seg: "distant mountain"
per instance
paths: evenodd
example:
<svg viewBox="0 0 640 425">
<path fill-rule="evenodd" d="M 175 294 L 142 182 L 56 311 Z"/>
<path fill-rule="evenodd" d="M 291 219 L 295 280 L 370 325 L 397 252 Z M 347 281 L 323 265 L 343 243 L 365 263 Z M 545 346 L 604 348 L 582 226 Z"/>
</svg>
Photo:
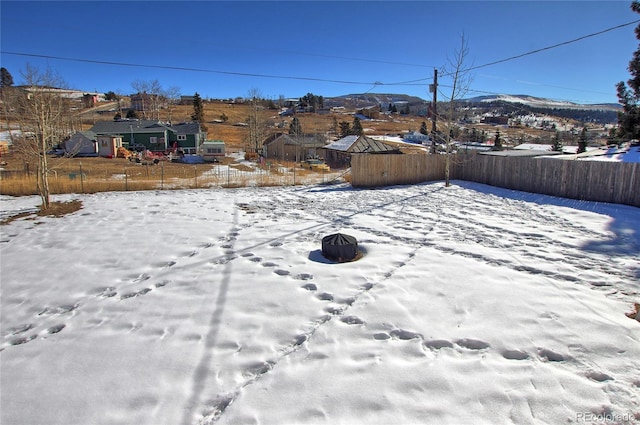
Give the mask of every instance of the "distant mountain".
<svg viewBox="0 0 640 425">
<path fill-rule="evenodd" d="M 505 95 L 502 94 L 498 95 L 480 96 L 462 100 L 469 103 L 483 103 L 487 104 L 494 103 L 506 103 L 519 104 L 537 108 L 558 109 L 598 110 L 622 111 L 622 106 L 616 103 L 600 104 L 581 104 L 565 101 L 560 101 L 549 99 L 536 97 L 528 95 Z"/>
<path fill-rule="evenodd" d="M 590 122 L 603 124 L 616 123 L 618 112 L 622 110 L 622 106 L 618 104 L 581 104 L 565 101 L 560 101 L 527 95 L 500 95 L 481 96 L 460 100 L 459 103 L 465 104 L 467 108 L 473 109 L 475 114 L 503 115 L 513 117 L 520 115 L 534 114 L 554 116 L 566 119 L 571 119 L 583 122 Z M 412 113 L 422 115 L 426 114 L 428 101 L 416 96 L 400 94 L 363 93 L 365 94 L 351 94 L 324 99 L 324 107 L 344 107 L 351 110 L 374 106 L 381 106 L 384 111 L 390 103 L 399 107 L 408 105 Z"/>
<path fill-rule="evenodd" d="M 341 106 L 348 108 L 362 108 L 370 106 L 382 105 L 383 107 L 387 107 L 390 103 L 394 104 L 403 103 L 407 103 L 410 105 L 423 105 L 426 101 L 419 97 L 402 94 L 392 94 L 366 93 L 364 94 L 351 94 L 328 98 L 324 98 L 324 105 L 328 107 Z"/>
</svg>

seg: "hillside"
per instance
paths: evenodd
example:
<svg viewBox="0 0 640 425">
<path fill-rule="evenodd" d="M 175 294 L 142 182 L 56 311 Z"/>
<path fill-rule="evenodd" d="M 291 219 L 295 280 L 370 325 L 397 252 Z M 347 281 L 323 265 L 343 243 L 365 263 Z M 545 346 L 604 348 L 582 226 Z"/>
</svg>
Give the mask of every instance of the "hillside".
<svg viewBox="0 0 640 425">
<path fill-rule="evenodd" d="M 471 108 L 496 114 L 513 116 L 533 113 L 541 114 L 579 121 L 603 124 L 617 123 L 617 113 L 623 109 L 620 104 L 581 104 L 536 97 L 527 95 L 491 95 L 489 96 L 481 96 L 465 99 L 461 101 Z"/>
<path fill-rule="evenodd" d="M 525 124 L 537 120 L 553 122 L 557 116 L 558 129 L 581 128 L 585 122 L 594 128 L 616 123 L 619 105 L 582 105 L 537 98 L 525 95 L 502 96 L 484 96 L 466 99 L 460 103 L 466 109 L 460 117 L 463 126 L 485 133 L 488 139 L 493 138 L 498 127 L 505 142 L 521 140 L 548 142 L 550 135 L 548 128 Z M 297 113 L 296 117 L 300 120 L 304 133 L 324 133 L 333 138 L 337 137 L 337 128 L 340 122 L 352 123 L 356 112 L 367 107 L 380 107 L 380 114 L 373 119 L 362 118 L 362 124 L 366 135 L 396 135 L 419 130 L 423 122 L 430 124 L 427 114 L 428 101 L 415 96 L 396 94 L 363 93 L 324 98 L 324 109 L 318 113 Z M 230 151 L 238 151 L 246 148 L 248 137 L 247 119 L 252 114 L 250 105 L 230 100 L 211 100 L 204 102 L 206 127 L 209 139 L 219 139 L 225 141 Z M 112 103 L 101 103 L 96 107 L 79 111 L 77 115 L 81 125 L 79 129 L 88 131 L 96 122 L 114 119 L 117 105 Z M 271 102 L 271 108 L 265 107 L 258 112 L 267 126 L 265 137 L 274 132 L 287 132 L 293 116 L 280 116 L 281 110 Z M 147 118 L 176 123 L 190 121 L 193 110 L 193 105 L 172 105 L 152 114 L 148 113 Z M 487 115 L 500 115 L 515 118 L 524 125 L 508 129 L 489 124 L 482 124 L 482 118 Z M 390 103 L 397 106 L 399 111 L 409 108 L 410 114 L 388 113 Z M 123 107 L 129 106 L 125 100 Z M 608 130 L 598 130 L 601 134 Z"/>
</svg>

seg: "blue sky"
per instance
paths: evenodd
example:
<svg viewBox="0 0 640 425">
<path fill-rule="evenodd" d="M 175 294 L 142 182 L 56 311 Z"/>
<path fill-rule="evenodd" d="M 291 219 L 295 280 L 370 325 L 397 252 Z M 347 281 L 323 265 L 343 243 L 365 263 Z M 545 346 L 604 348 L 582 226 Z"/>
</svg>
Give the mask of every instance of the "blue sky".
<svg viewBox="0 0 640 425">
<path fill-rule="evenodd" d="M 9 70 L 18 85 L 22 80 L 21 73 L 28 64 L 42 69 L 49 67 L 60 75 L 69 87 L 88 91 L 133 93 L 132 82 L 158 80 L 163 88 L 178 87 L 183 95 L 197 93 L 206 98 L 245 97 L 254 89 L 267 98 L 299 97 L 309 92 L 327 97 L 355 93 L 403 93 L 429 99 L 428 84 L 432 83 L 433 68 L 441 69 L 459 48 L 463 32 L 469 44 L 465 67 L 478 67 L 467 74 L 471 82 L 466 97 L 490 94 L 524 94 L 583 103 L 616 102 L 615 83 L 629 79 L 627 65 L 638 45 L 633 24 L 575 42 L 490 66 L 483 65 L 579 38 L 640 19 L 630 8 L 631 1 L 327 1 L 318 2 L 298 1 L 127 1 L 13 2 L 1 1 L 1 65 Z M 440 76 L 441 99 L 450 94 L 450 79 Z"/>
</svg>

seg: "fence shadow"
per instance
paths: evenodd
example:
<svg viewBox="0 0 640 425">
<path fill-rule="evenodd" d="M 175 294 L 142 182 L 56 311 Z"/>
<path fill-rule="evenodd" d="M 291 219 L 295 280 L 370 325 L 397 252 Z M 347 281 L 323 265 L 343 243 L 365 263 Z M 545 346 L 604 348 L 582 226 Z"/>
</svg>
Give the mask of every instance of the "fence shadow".
<svg viewBox="0 0 640 425">
<path fill-rule="evenodd" d="M 578 200 L 501 188 L 478 183 L 457 180 L 453 183 L 464 188 L 511 199 L 545 205 L 560 206 L 603 215 L 610 217 L 610 222 L 607 228 L 612 234 L 608 240 L 596 240 L 587 242 L 581 246 L 582 250 L 610 255 L 640 255 L 640 208 L 627 205 Z M 640 274 L 640 264 L 635 274 Z"/>
</svg>

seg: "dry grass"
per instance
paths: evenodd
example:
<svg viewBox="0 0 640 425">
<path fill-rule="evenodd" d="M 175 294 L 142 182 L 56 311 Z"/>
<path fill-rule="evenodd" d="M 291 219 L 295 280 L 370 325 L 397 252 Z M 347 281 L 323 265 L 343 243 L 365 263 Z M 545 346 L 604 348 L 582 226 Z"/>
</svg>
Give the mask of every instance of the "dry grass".
<svg viewBox="0 0 640 425">
<path fill-rule="evenodd" d="M 629 313 L 626 313 L 626 316 L 632 319 L 636 320 L 640 322 L 640 303 L 635 303 L 634 306 L 634 311 Z"/>
<path fill-rule="evenodd" d="M 11 216 L 0 221 L 0 225 L 4 225 L 20 218 L 25 218 L 33 216 L 42 216 L 59 217 L 79 211 L 82 207 L 82 201 L 78 200 L 72 200 L 65 202 L 51 202 L 48 208 L 44 210 L 41 208 L 36 212 L 29 212 L 21 213 Z"/>
<path fill-rule="evenodd" d="M 120 158 L 116 159 L 98 158 L 50 158 L 50 164 L 51 172 L 49 180 L 51 194 L 74 193 L 91 193 L 109 191 L 138 190 L 149 190 L 161 188 L 170 188 L 178 180 L 182 182 L 181 187 L 199 187 L 198 182 L 208 172 L 212 169 L 213 164 L 189 164 L 162 162 L 156 165 L 143 165 Z M 13 196 L 36 195 L 36 177 L 34 168 L 25 166 L 27 160 L 17 157 L 5 158 L 7 162 L 0 184 L 0 194 Z"/>
</svg>

